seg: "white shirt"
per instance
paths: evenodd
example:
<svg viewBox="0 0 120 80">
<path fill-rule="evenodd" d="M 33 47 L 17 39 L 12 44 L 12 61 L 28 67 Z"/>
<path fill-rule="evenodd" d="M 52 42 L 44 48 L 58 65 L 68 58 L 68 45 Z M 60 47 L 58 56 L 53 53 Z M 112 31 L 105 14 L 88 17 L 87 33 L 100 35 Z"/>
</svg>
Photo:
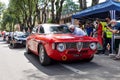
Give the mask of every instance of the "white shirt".
<svg viewBox="0 0 120 80">
<path fill-rule="evenodd" d="M 73 34 L 81 36 L 83 36 L 88 35 L 80 28 L 75 27 Z"/>
</svg>

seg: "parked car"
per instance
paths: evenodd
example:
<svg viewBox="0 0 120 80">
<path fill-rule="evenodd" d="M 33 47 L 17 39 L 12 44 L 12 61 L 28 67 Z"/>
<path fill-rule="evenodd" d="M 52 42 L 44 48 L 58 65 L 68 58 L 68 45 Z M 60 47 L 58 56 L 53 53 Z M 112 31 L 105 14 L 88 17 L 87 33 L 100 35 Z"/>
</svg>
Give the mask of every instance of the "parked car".
<svg viewBox="0 0 120 80">
<path fill-rule="evenodd" d="M 20 45 L 25 46 L 26 44 L 26 39 L 28 35 L 25 34 L 27 33 L 21 32 L 14 32 L 12 38 L 11 36 L 10 45 L 11 46 L 14 48 L 15 48 Z"/>
<path fill-rule="evenodd" d="M 93 59 L 94 55 L 95 54 L 97 50 L 97 45 L 96 47 L 98 40 L 95 38 L 94 38 L 86 36 L 78 36 L 71 33 L 66 25 L 52 24 L 42 24 L 40 25 L 39 25 L 33 29 L 32 34 L 27 37 L 26 46 L 26 51 L 27 53 L 31 53 L 31 52 L 39 56 L 39 58 L 41 65 L 48 65 L 50 64 L 52 60 L 61 61 L 67 61 L 78 60 L 82 60 L 91 61 Z"/>
</svg>

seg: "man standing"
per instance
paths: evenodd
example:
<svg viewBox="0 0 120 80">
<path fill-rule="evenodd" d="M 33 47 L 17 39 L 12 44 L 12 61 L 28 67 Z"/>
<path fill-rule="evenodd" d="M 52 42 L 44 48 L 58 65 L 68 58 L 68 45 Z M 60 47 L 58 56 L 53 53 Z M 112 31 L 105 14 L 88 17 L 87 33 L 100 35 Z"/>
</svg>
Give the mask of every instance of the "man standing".
<svg viewBox="0 0 120 80">
<path fill-rule="evenodd" d="M 120 32 L 120 23 L 115 21 L 116 20 L 111 20 L 110 24 L 106 27 L 114 34 L 117 34 L 115 33 L 119 34 Z M 118 40 L 115 40 L 115 49 L 119 49 L 118 50 L 117 56 L 116 54 L 114 59 L 116 60 L 120 60 L 120 48 L 119 50 L 120 46 L 120 39 L 116 39 Z M 115 29 L 112 29 L 113 28 Z"/>
<path fill-rule="evenodd" d="M 112 33 L 107 27 L 106 29 L 107 24 L 109 24 L 111 20 L 109 19 L 111 18 L 107 18 L 105 19 L 106 21 L 104 26 L 103 24 L 103 33 L 104 31 L 103 35 L 104 33 L 103 39 L 104 37 L 103 48 L 103 53 L 104 55 L 107 48 L 108 43 L 110 46 L 109 53 L 112 53 L 111 42 L 112 37 Z M 106 24 L 106 22 L 107 22 L 107 23 Z"/>
</svg>

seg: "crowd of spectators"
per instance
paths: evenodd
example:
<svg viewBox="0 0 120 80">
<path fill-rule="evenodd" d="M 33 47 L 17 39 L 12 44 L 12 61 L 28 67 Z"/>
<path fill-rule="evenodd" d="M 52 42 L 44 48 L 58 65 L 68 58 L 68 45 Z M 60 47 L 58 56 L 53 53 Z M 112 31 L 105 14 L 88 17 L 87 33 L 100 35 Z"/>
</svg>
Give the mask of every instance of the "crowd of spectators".
<svg viewBox="0 0 120 80">
<path fill-rule="evenodd" d="M 119 39 L 117 40 L 116 41 L 114 40 L 113 39 L 112 36 L 113 38 L 113 34 L 115 34 L 119 32 L 120 28 L 120 23 L 115 21 L 116 20 L 112 20 L 108 17 L 107 17 L 103 20 L 102 20 L 98 18 L 97 18 L 93 21 L 91 21 L 89 20 L 83 23 L 82 22 L 78 20 L 78 24 L 76 25 L 70 25 L 69 28 L 73 34 L 83 36 L 87 36 L 85 35 L 92 37 L 94 37 L 98 39 L 98 48 L 101 48 L 99 54 L 109 55 L 111 57 L 116 60 L 120 60 L 120 55 L 119 46 L 119 42 L 120 42 Z M 115 42 L 118 41 L 116 42 L 118 43 L 113 43 L 113 46 L 112 48 L 112 41 L 115 41 Z M 113 47 L 114 48 L 114 51 L 112 51 L 112 49 Z M 114 26 L 114 30 L 113 28 Z M 118 44 L 117 46 L 116 44 L 117 44 Z M 117 52 L 114 52 L 115 51 Z"/>
</svg>

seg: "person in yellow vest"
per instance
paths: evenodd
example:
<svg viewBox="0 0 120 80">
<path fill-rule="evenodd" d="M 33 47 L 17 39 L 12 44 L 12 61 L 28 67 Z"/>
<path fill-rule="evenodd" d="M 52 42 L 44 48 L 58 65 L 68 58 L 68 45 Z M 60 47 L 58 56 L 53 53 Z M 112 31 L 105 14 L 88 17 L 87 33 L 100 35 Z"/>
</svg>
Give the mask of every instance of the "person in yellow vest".
<svg viewBox="0 0 120 80">
<path fill-rule="evenodd" d="M 120 22 L 118 22 L 115 20 L 111 20 L 109 25 L 106 27 L 114 34 L 120 34 Z M 118 50 L 117 54 L 114 54 L 113 56 L 113 54 L 109 56 L 115 60 L 120 60 L 120 39 L 118 38 L 119 39 L 115 39 L 115 50 Z"/>
<path fill-rule="evenodd" d="M 111 43 L 112 33 L 107 27 L 106 29 L 107 24 L 109 24 L 110 20 L 110 18 L 106 18 L 106 22 L 101 22 L 101 23 L 103 27 L 102 30 L 103 28 L 103 35 L 104 33 L 103 40 L 104 38 L 103 47 L 103 54 L 108 55 L 112 53 Z M 109 51 L 109 53 L 105 53 L 105 52 L 107 49 L 108 43 L 110 48 L 108 49 Z"/>
</svg>

